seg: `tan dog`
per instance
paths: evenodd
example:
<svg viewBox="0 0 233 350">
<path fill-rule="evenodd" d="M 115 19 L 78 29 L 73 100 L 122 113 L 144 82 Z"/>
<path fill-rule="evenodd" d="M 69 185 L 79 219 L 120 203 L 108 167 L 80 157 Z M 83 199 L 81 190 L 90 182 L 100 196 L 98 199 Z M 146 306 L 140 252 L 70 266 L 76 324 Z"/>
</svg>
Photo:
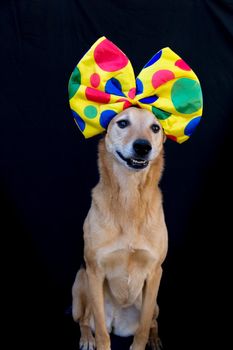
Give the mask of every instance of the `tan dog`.
<svg viewBox="0 0 233 350">
<path fill-rule="evenodd" d="M 110 331 L 120 336 L 135 335 L 131 350 L 144 350 L 148 341 L 152 349 L 160 349 L 157 324 L 158 308 L 156 301 L 162 273 L 161 265 L 165 258 L 167 250 L 167 234 L 162 205 L 162 197 L 158 185 L 163 168 L 163 148 L 164 136 L 161 126 L 152 113 L 146 110 L 132 107 L 115 116 L 110 123 L 105 138 L 99 142 L 99 164 L 100 180 L 92 193 L 92 204 L 84 224 L 84 254 L 86 266 L 78 271 L 72 290 L 73 296 L 73 319 L 79 322 L 81 333 L 80 346 L 84 350 L 92 350 L 96 346 L 98 350 L 110 350 Z M 95 340 L 92 334 L 92 330 L 95 334 Z"/>
</svg>

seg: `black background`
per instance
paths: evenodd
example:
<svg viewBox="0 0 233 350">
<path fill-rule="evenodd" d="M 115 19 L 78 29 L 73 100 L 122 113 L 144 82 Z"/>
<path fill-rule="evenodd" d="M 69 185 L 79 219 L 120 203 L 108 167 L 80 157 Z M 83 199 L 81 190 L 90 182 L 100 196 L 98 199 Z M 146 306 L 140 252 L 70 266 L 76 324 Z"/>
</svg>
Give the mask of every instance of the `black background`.
<svg viewBox="0 0 233 350">
<path fill-rule="evenodd" d="M 228 293 L 230 274 L 226 266 L 230 266 L 231 248 L 231 211 L 232 147 L 233 49 L 233 1 L 182 0 L 144 1 L 76 0 L 1 0 L 0 5 L 0 90 L 0 156 L 1 250 L 3 271 L 1 275 L 2 289 L 5 293 L 2 302 L 6 309 L 3 321 L 8 328 L 6 349 L 21 346 L 25 349 L 77 349 L 78 332 L 71 318 L 69 307 L 71 303 L 71 287 L 82 258 L 82 224 L 90 205 L 90 190 L 98 180 L 96 158 L 98 137 L 88 140 L 84 139 L 72 119 L 68 104 L 67 85 L 70 74 L 81 57 L 99 36 L 104 35 L 122 49 L 130 59 L 137 74 L 155 52 L 168 45 L 188 63 L 199 77 L 203 89 L 204 107 L 203 119 L 191 139 L 181 145 L 168 140 L 165 145 L 165 170 L 161 185 L 164 195 L 164 208 L 169 234 L 169 248 L 159 295 L 160 315 L 159 319 L 160 331 L 165 350 L 176 349 L 223 349 L 227 336 L 226 314 L 229 310 Z M 131 339 L 120 340 L 114 337 L 112 349 L 128 349 Z"/>
</svg>

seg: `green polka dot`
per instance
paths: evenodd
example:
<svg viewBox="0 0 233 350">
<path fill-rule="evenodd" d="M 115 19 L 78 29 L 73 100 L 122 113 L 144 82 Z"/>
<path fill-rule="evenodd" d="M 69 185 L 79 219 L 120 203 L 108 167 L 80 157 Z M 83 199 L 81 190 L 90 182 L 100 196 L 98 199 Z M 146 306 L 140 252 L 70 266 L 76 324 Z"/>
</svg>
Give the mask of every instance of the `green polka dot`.
<svg viewBox="0 0 233 350">
<path fill-rule="evenodd" d="M 70 78 L 68 86 L 69 99 L 71 99 L 75 94 L 79 88 L 79 87 L 81 83 L 81 75 L 79 70 L 76 66 Z"/>
<path fill-rule="evenodd" d="M 91 119 L 96 117 L 97 113 L 97 108 L 93 106 L 90 105 L 90 106 L 85 107 L 84 112 L 85 116 Z"/>
<path fill-rule="evenodd" d="M 171 113 L 161 110 L 153 106 L 152 107 L 152 111 L 153 113 L 158 119 L 163 120 L 167 119 L 171 114 Z"/>
<path fill-rule="evenodd" d="M 190 114 L 195 112 L 199 110 L 201 108 L 202 104 L 202 96 L 200 84 L 194 80 L 187 78 L 181 78 L 175 82 L 172 88 L 171 95 L 172 101 L 174 106 L 178 112 L 186 114 Z"/>
</svg>

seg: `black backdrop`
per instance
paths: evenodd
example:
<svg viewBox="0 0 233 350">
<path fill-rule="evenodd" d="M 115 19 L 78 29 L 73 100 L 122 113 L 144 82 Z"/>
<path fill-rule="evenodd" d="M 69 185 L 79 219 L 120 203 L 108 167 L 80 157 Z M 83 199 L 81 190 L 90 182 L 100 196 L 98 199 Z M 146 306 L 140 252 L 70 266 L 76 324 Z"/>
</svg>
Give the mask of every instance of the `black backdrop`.
<svg viewBox="0 0 233 350">
<path fill-rule="evenodd" d="M 4 270 L 2 288 L 6 293 L 3 303 L 6 307 L 6 316 L 3 320 L 10 330 L 7 348 L 23 345 L 24 349 L 77 349 L 77 330 L 70 317 L 71 287 L 82 256 L 82 224 L 90 204 L 90 190 L 98 180 L 96 161 L 96 149 L 98 137 L 85 141 L 75 125 L 68 106 L 67 85 L 70 74 L 77 62 L 97 38 L 104 35 L 117 44 L 129 57 L 137 74 L 154 53 L 163 47 L 169 46 L 189 63 L 201 81 L 204 98 L 204 117 L 190 140 L 180 146 L 169 140 L 165 144 L 166 166 L 161 185 L 164 195 L 164 206 L 169 235 L 169 250 L 159 295 L 160 313 L 160 331 L 165 349 L 222 349 L 227 334 L 224 314 L 229 308 L 226 296 L 230 275 L 225 272 L 230 260 L 231 211 L 230 196 L 232 152 L 231 135 L 233 72 L 233 2 L 225 0 L 214 1 L 202 0 L 125 1 L 95 0 L 0 0 L 1 93 L 0 158 L 1 246 Z M 127 349 L 130 341 L 121 342 L 115 338 L 113 349 Z"/>
</svg>

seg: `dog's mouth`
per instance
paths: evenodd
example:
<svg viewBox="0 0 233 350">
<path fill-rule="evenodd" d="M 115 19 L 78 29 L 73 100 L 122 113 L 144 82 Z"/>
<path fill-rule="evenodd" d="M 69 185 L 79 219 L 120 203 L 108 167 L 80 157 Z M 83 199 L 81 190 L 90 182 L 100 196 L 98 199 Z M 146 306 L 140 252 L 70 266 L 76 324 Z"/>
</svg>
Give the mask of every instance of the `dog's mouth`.
<svg viewBox="0 0 233 350">
<path fill-rule="evenodd" d="M 146 168 L 148 166 L 149 162 L 149 161 L 144 159 L 136 158 L 130 157 L 132 158 L 126 158 L 118 151 L 116 151 L 119 157 L 124 161 L 125 161 L 130 168 L 137 169 L 137 170 Z"/>
</svg>

